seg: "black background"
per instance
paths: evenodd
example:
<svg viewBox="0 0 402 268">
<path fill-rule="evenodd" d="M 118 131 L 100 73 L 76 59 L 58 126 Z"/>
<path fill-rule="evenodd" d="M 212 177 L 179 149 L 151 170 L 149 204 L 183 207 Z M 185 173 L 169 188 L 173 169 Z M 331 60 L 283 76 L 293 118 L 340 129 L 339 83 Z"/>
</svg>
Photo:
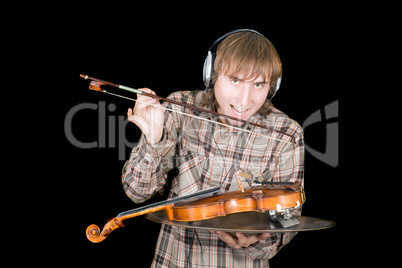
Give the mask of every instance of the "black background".
<svg viewBox="0 0 402 268">
<path fill-rule="evenodd" d="M 105 240 L 98 244 L 90 243 L 85 236 L 85 229 L 92 223 L 102 228 L 109 218 L 117 216 L 120 212 L 157 201 L 159 197 L 139 205 L 133 203 L 123 192 L 120 179 L 121 170 L 125 160 L 119 159 L 119 149 L 108 146 L 109 133 L 106 134 L 106 148 L 81 149 L 76 147 L 67 140 L 64 127 L 66 116 L 73 107 L 83 103 L 115 105 L 116 110 L 106 110 L 106 119 L 125 116 L 128 108 L 134 106 L 133 102 L 90 91 L 88 87 L 89 82 L 79 77 L 81 73 L 134 88 L 149 87 L 162 97 L 174 91 L 203 89 L 202 69 L 207 50 L 214 40 L 229 31 L 240 28 L 252 28 L 263 34 L 275 45 L 283 63 L 283 79 L 281 87 L 274 99 L 275 106 L 302 124 L 307 117 L 331 102 L 339 100 L 339 118 L 330 119 L 329 123 L 339 122 L 340 136 L 339 166 L 331 167 L 306 152 L 305 171 L 305 182 L 307 201 L 303 207 L 303 215 L 332 220 L 337 223 L 337 227 L 325 230 L 300 233 L 270 261 L 271 267 L 290 267 L 295 264 L 304 267 L 338 267 L 344 258 L 341 246 L 345 238 L 337 204 L 339 196 L 339 184 L 346 161 L 343 156 L 342 143 L 343 98 L 340 93 L 342 66 L 346 60 L 345 51 L 346 43 L 338 37 L 344 33 L 344 27 L 339 21 L 339 14 L 330 7 L 294 7 L 291 12 L 287 9 L 261 8 L 250 3 L 250 7 L 199 10 L 195 7 L 169 7 L 157 9 L 147 6 L 121 6 L 110 11 L 108 6 L 99 7 L 80 7 L 66 15 L 54 14 L 49 18 L 57 18 L 57 33 L 48 32 L 43 48 L 50 57 L 46 70 L 58 84 L 53 87 L 46 87 L 46 93 L 54 96 L 44 101 L 46 107 L 45 134 L 41 135 L 45 141 L 40 144 L 47 159 L 38 160 L 46 165 L 46 174 L 41 181 L 40 187 L 45 190 L 36 195 L 42 201 L 43 213 L 49 220 L 42 229 L 47 242 L 36 246 L 40 257 L 53 256 L 67 265 L 81 265 L 102 266 L 117 264 L 121 266 L 147 267 L 151 264 L 160 225 L 140 217 L 125 221 L 126 228 L 117 229 Z M 77 139 L 84 142 L 98 141 L 98 111 L 86 109 L 75 114 L 72 123 L 72 132 Z M 325 153 L 326 131 L 325 122 L 309 126 L 305 131 L 305 142 L 313 148 Z M 141 134 L 132 123 L 125 128 L 125 135 L 130 142 L 136 142 Z M 131 148 L 125 148 L 124 155 L 128 157 Z M 50 19 L 46 23 L 46 27 L 51 27 Z M 118 135 L 117 125 L 114 131 Z"/>
</svg>

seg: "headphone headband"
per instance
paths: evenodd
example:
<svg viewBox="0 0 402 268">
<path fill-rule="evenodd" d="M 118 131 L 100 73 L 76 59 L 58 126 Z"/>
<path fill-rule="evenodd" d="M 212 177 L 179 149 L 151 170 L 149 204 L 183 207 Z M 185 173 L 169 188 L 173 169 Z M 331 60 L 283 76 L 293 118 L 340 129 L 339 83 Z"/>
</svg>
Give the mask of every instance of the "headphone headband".
<svg viewBox="0 0 402 268">
<path fill-rule="evenodd" d="M 250 29 L 238 29 L 227 33 L 224 35 L 220 37 L 216 40 L 214 42 L 208 50 L 211 51 L 212 49 L 213 48 L 219 44 L 222 40 L 231 35 L 240 32 L 252 32 L 257 34 L 265 38 L 262 34 L 254 30 Z"/>
</svg>

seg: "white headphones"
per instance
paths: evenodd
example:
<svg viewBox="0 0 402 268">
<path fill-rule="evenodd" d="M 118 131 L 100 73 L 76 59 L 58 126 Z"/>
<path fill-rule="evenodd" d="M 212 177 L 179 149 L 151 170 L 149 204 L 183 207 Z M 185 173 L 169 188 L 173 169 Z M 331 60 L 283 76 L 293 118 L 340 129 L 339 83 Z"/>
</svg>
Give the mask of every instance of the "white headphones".
<svg viewBox="0 0 402 268">
<path fill-rule="evenodd" d="M 214 61 L 216 57 L 216 49 L 218 44 L 228 36 L 239 32 L 252 32 L 257 34 L 265 38 L 269 41 L 267 38 L 258 32 L 254 30 L 250 29 L 238 29 L 227 33 L 216 40 L 214 42 L 211 46 L 208 51 L 208 54 L 204 62 L 203 71 L 203 80 L 206 87 L 206 91 L 208 91 L 213 86 L 211 82 L 211 77 L 214 71 Z M 279 89 L 281 82 L 282 78 L 282 74 L 278 79 L 275 86 L 274 84 L 269 93 L 267 97 L 271 100 Z M 272 93 L 270 92 L 273 91 Z"/>
</svg>

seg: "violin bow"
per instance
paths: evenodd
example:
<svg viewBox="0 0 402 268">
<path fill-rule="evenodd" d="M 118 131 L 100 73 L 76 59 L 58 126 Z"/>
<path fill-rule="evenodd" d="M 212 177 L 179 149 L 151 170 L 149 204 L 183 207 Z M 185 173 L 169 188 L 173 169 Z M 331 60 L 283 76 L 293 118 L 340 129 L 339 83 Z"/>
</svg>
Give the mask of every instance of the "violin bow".
<svg viewBox="0 0 402 268">
<path fill-rule="evenodd" d="M 115 87 L 129 92 L 138 94 L 157 99 L 158 100 L 174 104 L 202 112 L 212 114 L 219 117 L 223 117 L 258 127 L 270 130 L 281 134 L 290 138 L 292 140 L 288 141 L 259 133 L 258 133 L 245 129 L 233 126 L 190 114 L 181 112 L 177 110 L 171 109 L 164 107 L 157 107 L 167 110 L 202 120 L 210 122 L 246 132 L 266 137 L 272 139 L 288 143 L 295 143 L 294 137 L 282 131 L 275 130 L 260 124 L 255 123 L 239 118 L 220 113 L 207 109 L 166 98 L 129 87 L 110 82 L 89 76 L 84 74 L 80 74 L 80 77 L 90 81 L 89 89 L 134 101 L 141 102 L 136 99 L 134 99 L 123 96 L 109 92 L 101 88 L 102 85 L 106 85 Z M 155 106 L 150 104 L 148 105 Z"/>
</svg>

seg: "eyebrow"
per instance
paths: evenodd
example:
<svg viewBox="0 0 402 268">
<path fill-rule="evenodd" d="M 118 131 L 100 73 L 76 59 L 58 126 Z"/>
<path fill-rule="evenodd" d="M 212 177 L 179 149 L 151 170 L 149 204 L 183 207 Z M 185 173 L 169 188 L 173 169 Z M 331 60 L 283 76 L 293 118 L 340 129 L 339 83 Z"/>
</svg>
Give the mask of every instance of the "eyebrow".
<svg viewBox="0 0 402 268">
<path fill-rule="evenodd" d="M 236 75 L 227 75 L 228 78 L 234 80 L 232 79 L 238 80 L 242 82 L 246 81 L 245 80 L 235 76 Z M 264 80 L 262 81 L 257 81 L 252 83 L 257 84 L 265 84 L 270 82 L 268 80 L 268 82 Z"/>
</svg>

